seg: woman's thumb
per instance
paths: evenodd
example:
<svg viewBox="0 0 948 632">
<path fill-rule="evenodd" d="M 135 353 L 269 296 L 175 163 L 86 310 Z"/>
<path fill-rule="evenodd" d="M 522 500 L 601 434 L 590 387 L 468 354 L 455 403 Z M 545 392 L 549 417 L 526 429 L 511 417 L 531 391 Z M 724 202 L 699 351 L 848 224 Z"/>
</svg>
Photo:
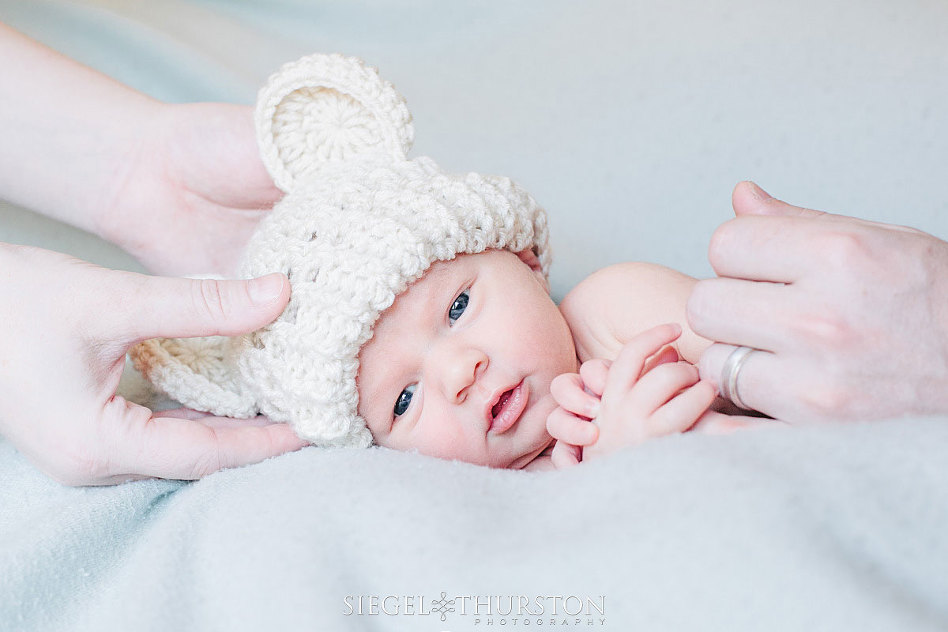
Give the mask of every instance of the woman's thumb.
<svg viewBox="0 0 948 632">
<path fill-rule="evenodd" d="M 232 336 L 250 332 L 269 324 L 279 316 L 289 300 L 290 284 L 283 274 L 275 273 L 249 280 L 186 279 L 137 275 L 136 286 L 123 297 L 121 311 L 124 315 L 123 329 L 130 343 L 157 337 L 187 337 L 221 335 Z"/>
</svg>

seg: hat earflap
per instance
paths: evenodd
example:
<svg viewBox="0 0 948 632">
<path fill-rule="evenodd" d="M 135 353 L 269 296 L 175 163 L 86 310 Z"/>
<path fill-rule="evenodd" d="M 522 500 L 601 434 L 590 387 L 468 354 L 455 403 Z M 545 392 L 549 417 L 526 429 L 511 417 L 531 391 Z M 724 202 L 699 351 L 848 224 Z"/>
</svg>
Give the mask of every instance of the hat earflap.
<svg viewBox="0 0 948 632">
<path fill-rule="evenodd" d="M 135 368 L 150 382 L 185 406 L 223 416 L 245 418 L 254 416 L 259 412 L 253 397 L 242 389 L 231 358 L 233 339 L 219 336 L 198 338 L 172 338 L 147 340 L 131 348 L 129 354 Z"/>
<path fill-rule="evenodd" d="M 389 82 L 382 79 L 376 70 L 359 59 L 335 54 L 315 54 L 285 65 L 273 75 L 258 96 L 255 119 L 258 140 L 264 164 L 277 186 L 285 192 L 290 192 L 323 164 L 350 159 L 357 156 L 377 156 L 391 160 L 404 160 L 413 142 L 413 126 L 405 100 Z"/>
</svg>

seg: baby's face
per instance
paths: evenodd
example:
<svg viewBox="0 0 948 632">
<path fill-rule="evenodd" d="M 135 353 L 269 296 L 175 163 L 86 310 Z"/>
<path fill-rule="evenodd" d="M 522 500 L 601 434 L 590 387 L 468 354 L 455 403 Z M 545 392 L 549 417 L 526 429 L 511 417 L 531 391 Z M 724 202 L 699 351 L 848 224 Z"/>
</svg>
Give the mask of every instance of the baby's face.
<svg viewBox="0 0 948 632">
<path fill-rule="evenodd" d="M 462 255 L 449 262 L 438 262 L 396 299 L 375 325 L 373 338 L 361 349 L 358 385 L 361 414 L 379 445 L 499 468 L 520 468 L 530 462 L 552 442 L 546 431 L 546 417 L 557 407 L 549 392 L 550 381 L 558 374 L 577 371 L 578 363 L 569 327 L 549 295 L 542 276 L 511 252 L 494 250 L 474 255 Z"/>
</svg>

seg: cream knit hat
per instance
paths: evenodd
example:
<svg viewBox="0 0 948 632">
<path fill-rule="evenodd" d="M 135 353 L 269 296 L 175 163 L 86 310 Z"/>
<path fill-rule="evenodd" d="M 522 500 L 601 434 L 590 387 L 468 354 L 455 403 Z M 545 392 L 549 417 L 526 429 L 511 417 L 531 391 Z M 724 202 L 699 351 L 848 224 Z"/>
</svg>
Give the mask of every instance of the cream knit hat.
<svg viewBox="0 0 948 632">
<path fill-rule="evenodd" d="M 464 175 L 445 174 L 430 158 L 405 159 L 413 138 L 411 118 L 402 95 L 360 60 L 336 55 L 313 55 L 284 66 L 259 93 L 255 123 L 263 160 L 276 185 L 287 194 L 261 222 L 244 255 L 239 274 L 245 279 L 279 271 L 289 276 L 293 294 L 283 314 L 271 325 L 245 336 L 148 340 L 129 352 L 137 369 L 160 389 L 186 406 L 224 416 L 249 417 L 262 412 L 274 421 L 289 422 L 300 436 L 318 445 L 365 447 L 373 441 L 364 421 L 358 414 L 358 355 L 380 314 L 436 261 L 490 249 L 533 250 L 545 275 L 550 261 L 546 215 L 529 194 L 507 178 L 471 173 Z"/>
</svg>

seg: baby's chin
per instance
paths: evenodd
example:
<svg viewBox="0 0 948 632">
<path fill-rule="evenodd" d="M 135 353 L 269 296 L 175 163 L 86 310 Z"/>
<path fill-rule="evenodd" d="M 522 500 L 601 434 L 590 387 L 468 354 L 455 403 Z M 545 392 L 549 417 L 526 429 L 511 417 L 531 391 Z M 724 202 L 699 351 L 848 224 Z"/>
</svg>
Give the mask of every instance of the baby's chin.
<svg viewBox="0 0 948 632">
<path fill-rule="evenodd" d="M 502 454 L 498 452 L 474 455 L 468 454 L 459 454 L 450 450 L 437 450 L 420 448 L 416 446 L 408 447 L 401 447 L 376 443 L 376 445 L 399 451 L 418 454 L 447 461 L 458 461 L 496 469 L 521 469 L 537 458 L 548 448 L 552 446 L 555 440 L 544 432 L 544 438 L 536 445 L 518 455 Z"/>
<path fill-rule="evenodd" d="M 531 449 L 523 453 L 519 456 L 513 459 L 507 459 L 503 462 L 495 464 L 491 464 L 488 466 L 498 469 L 522 469 L 537 458 L 556 442 L 551 436 L 544 432 L 544 439 Z"/>
</svg>

